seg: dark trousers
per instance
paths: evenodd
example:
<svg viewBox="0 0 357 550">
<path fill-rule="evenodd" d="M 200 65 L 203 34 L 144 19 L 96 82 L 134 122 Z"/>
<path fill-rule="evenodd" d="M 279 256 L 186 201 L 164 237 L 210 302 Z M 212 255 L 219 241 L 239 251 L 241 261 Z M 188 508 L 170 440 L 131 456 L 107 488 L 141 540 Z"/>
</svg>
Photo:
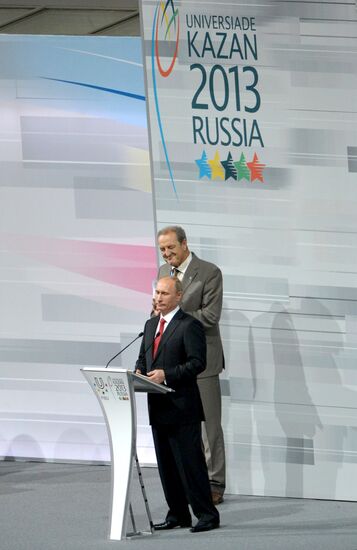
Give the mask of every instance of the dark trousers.
<svg viewBox="0 0 357 550">
<path fill-rule="evenodd" d="M 201 429 L 201 422 L 192 424 L 184 425 L 171 425 L 153 426 L 152 430 L 158 465 L 159 472 L 165 496 L 169 509 L 166 519 L 175 520 L 179 522 L 186 522 L 190 521 L 189 503 L 195 516 L 200 520 L 204 521 L 219 520 L 219 514 L 213 504 L 206 463 L 202 448 Z"/>
</svg>

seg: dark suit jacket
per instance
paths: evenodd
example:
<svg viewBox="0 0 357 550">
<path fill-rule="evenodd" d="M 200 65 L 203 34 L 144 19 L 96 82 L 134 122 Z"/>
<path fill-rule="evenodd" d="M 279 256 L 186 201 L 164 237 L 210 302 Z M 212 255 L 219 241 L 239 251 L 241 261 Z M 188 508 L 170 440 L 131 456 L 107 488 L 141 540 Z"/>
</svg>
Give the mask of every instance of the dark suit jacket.
<svg viewBox="0 0 357 550">
<path fill-rule="evenodd" d="M 204 370 L 206 365 L 206 341 L 203 327 L 201 323 L 180 309 L 169 323 L 161 339 L 155 359 L 152 359 L 152 346 L 159 321 L 159 316 L 150 319 L 145 323 L 144 334 L 136 367 L 143 375 L 155 369 L 164 369 L 167 386 L 175 390 L 175 393 L 163 394 L 148 394 L 148 400 L 150 424 L 155 426 L 173 424 L 188 424 L 204 420 L 204 414 L 196 379 L 198 374 Z"/>
<path fill-rule="evenodd" d="M 224 359 L 223 350 L 219 327 L 219 322 L 222 310 L 223 290 L 222 274 L 219 268 L 215 265 L 200 259 L 192 252 L 192 259 L 186 271 L 182 281 L 183 287 L 183 295 L 180 306 L 187 313 L 199 320 L 203 325 L 205 330 L 207 345 L 207 367 L 200 377 L 207 377 L 219 374 L 224 367 Z M 171 265 L 165 264 L 160 267 L 158 277 L 159 279 L 170 275 Z"/>
</svg>

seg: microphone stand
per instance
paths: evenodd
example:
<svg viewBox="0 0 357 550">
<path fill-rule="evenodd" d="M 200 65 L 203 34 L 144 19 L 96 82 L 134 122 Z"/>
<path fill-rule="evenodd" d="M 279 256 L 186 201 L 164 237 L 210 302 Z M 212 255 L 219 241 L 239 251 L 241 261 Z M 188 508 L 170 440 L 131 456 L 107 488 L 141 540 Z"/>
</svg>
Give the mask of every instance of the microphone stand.
<svg viewBox="0 0 357 550">
<path fill-rule="evenodd" d="M 105 367 L 106 368 L 109 366 L 112 361 L 122 353 L 129 347 L 137 340 L 143 336 L 145 334 L 142 332 L 140 332 L 132 341 L 116 354 L 108 361 Z"/>
</svg>

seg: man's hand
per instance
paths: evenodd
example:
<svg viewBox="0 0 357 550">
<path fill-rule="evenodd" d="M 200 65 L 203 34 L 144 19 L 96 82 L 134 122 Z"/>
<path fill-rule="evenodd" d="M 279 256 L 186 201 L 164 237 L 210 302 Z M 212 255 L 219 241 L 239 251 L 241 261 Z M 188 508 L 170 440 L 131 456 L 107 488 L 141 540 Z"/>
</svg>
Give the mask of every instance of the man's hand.
<svg viewBox="0 0 357 550">
<path fill-rule="evenodd" d="M 135 374 L 142 374 L 142 373 L 140 369 L 136 369 L 135 372 Z"/>
<path fill-rule="evenodd" d="M 165 380 L 165 373 L 163 369 L 156 369 L 154 370 L 149 372 L 147 375 L 150 379 L 150 380 L 159 384 L 162 384 Z"/>
</svg>

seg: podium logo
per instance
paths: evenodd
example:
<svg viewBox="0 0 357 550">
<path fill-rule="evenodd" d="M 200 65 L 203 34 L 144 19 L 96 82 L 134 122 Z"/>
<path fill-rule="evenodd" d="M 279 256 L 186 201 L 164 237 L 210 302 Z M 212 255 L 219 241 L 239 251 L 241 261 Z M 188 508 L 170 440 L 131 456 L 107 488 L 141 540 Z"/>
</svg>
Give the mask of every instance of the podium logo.
<svg viewBox="0 0 357 550">
<path fill-rule="evenodd" d="M 124 380 L 123 380 L 119 378 L 114 378 L 108 377 L 108 382 L 114 396 L 120 400 L 124 400 L 129 401 L 129 396 Z"/>
<path fill-rule="evenodd" d="M 101 377 L 99 378 L 95 377 L 95 385 L 99 390 L 103 390 L 105 387 L 105 385 L 102 378 Z"/>
<path fill-rule="evenodd" d="M 105 383 L 101 377 L 95 377 L 93 387 L 94 385 L 94 389 L 101 398 L 101 399 L 105 400 L 109 400 L 109 395 L 108 384 Z"/>
</svg>

